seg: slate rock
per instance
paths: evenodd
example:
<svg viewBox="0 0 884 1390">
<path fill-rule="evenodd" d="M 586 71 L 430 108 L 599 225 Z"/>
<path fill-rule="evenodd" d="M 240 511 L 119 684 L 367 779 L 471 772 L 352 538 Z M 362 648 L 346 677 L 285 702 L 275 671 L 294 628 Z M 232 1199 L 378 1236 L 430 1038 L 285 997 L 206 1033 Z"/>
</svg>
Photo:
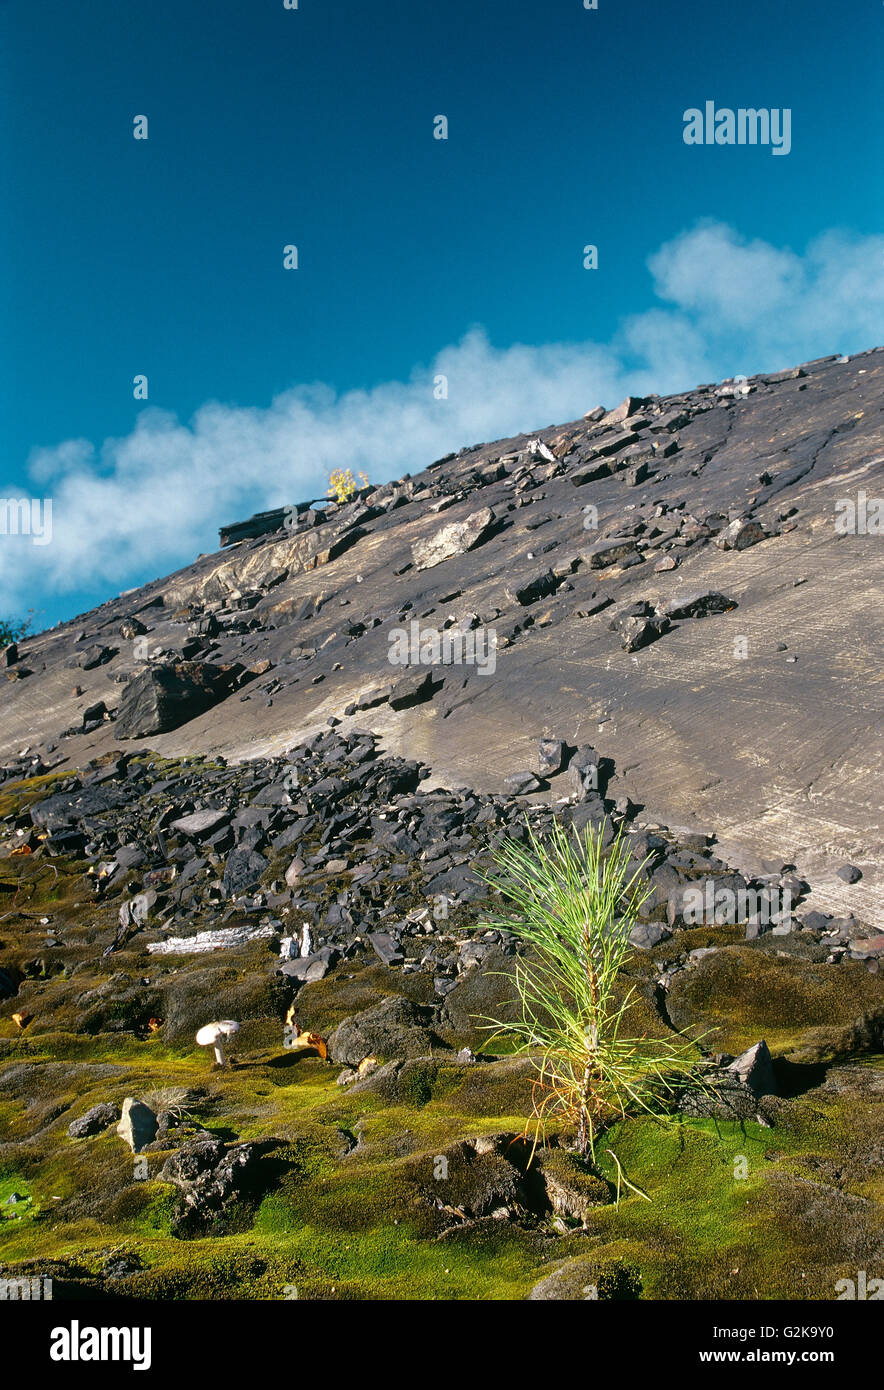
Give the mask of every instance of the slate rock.
<svg viewBox="0 0 884 1390">
<path fill-rule="evenodd" d="M 406 676 L 395 684 L 389 696 L 389 707 L 396 711 L 410 708 L 431 699 L 437 692 L 444 681 L 434 673 L 433 668 L 422 668 Z"/>
<path fill-rule="evenodd" d="M 844 882 L 848 884 L 853 884 L 859 881 L 862 877 L 862 872 L 858 867 L 849 864 L 841 867 L 837 870 L 837 876 Z"/>
<path fill-rule="evenodd" d="M 728 598 L 720 593 L 711 590 L 673 598 L 662 606 L 662 613 L 670 619 L 700 618 L 713 614 L 720 614 L 734 609 L 738 606 L 735 600 Z"/>
<path fill-rule="evenodd" d="M 575 486 L 582 486 L 589 482 L 596 481 L 611 474 L 611 466 L 605 457 L 592 459 L 582 464 L 569 475 L 571 483 Z"/>
<path fill-rule="evenodd" d="M 645 404 L 645 398 L 627 396 L 619 405 L 602 416 L 600 423 L 600 427 L 608 427 L 622 424 L 636 415 Z"/>
<path fill-rule="evenodd" d="M 311 983 L 324 979 L 334 965 L 340 958 L 340 953 L 334 947 L 324 946 L 320 950 L 305 957 L 297 957 L 288 961 L 280 967 L 279 973 L 301 983 Z"/>
<path fill-rule="evenodd" d="M 593 570 L 609 567 L 637 554 L 636 540 L 632 538 L 619 538 L 600 541 L 582 553 L 582 558 Z"/>
<path fill-rule="evenodd" d="M 639 949 L 646 950 L 651 949 L 661 941 L 671 936 L 671 932 L 665 927 L 659 923 L 652 923 L 638 923 L 632 930 L 629 937 L 630 944 Z"/>
<path fill-rule="evenodd" d="M 68 1135 L 73 1138 L 82 1138 L 91 1136 L 101 1132 L 120 1119 L 120 1108 L 114 1104 L 105 1102 L 92 1107 L 70 1124 L 68 1128 Z"/>
<path fill-rule="evenodd" d="M 305 860 L 299 856 L 295 856 L 290 863 L 285 872 L 285 881 L 288 887 L 294 891 L 305 869 Z M 279 842 L 274 842 L 274 848 L 280 848 Z"/>
<path fill-rule="evenodd" d="M 222 883 L 223 890 L 226 897 L 231 898 L 239 896 L 255 885 L 268 867 L 268 860 L 254 849 L 236 848 L 231 851 L 226 861 Z"/>
<path fill-rule="evenodd" d="M 756 521 L 743 518 L 733 520 L 716 538 L 715 543 L 720 549 L 742 551 L 768 538 L 767 534 L 761 524 Z"/>
<path fill-rule="evenodd" d="M 485 507 L 471 514 L 462 522 L 451 522 L 426 539 L 415 542 L 412 547 L 413 563 L 418 570 L 428 569 L 456 556 L 463 554 L 481 544 L 491 533 L 495 520 L 492 508 Z"/>
<path fill-rule="evenodd" d="M 114 728 L 114 737 L 120 740 L 142 738 L 171 731 L 204 713 L 231 693 L 242 670 L 238 665 L 223 667 L 208 663 L 174 662 L 150 666 L 129 681 L 124 690 Z"/>
<path fill-rule="evenodd" d="M 539 741 L 538 752 L 538 769 L 540 777 L 546 777 L 556 774 L 561 770 L 565 756 L 565 743 L 561 740 L 544 738 Z"/>
<path fill-rule="evenodd" d="M 569 761 L 567 773 L 568 780 L 574 794 L 581 798 L 591 798 L 597 796 L 600 788 L 600 755 L 591 745 L 581 745 Z"/>
<path fill-rule="evenodd" d="M 621 639 L 621 647 L 625 652 L 630 653 L 643 649 L 659 639 L 669 628 L 669 619 L 663 615 L 645 616 L 624 616 L 611 624 L 612 629 L 618 631 Z"/>
<path fill-rule="evenodd" d="M 200 839 L 210 834 L 227 823 L 230 819 L 230 814 L 224 808 L 209 808 L 185 816 L 171 822 L 171 828 L 193 839 Z"/>
<path fill-rule="evenodd" d="M 157 904 L 158 896 L 156 890 L 149 889 L 125 903 L 120 907 L 118 916 L 121 927 L 125 928 L 132 925 L 143 925 L 148 919 L 153 908 Z"/>
<path fill-rule="evenodd" d="M 765 1040 L 761 1040 L 739 1056 L 726 1069 L 751 1090 L 756 1097 L 777 1094 L 777 1087 L 771 1055 Z"/>
<path fill-rule="evenodd" d="M 118 649 L 101 645 L 94 645 L 79 653 L 77 659 L 77 665 L 84 670 L 91 670 L 112 660 L 118 653 Z"/>
<path fill-rule="evenodd" d="M 506 588 L 507 597 L 513 602 L 517 603 L 521 606 L 528 606 L 555 593 L 558 586 L 559 581 L 552 569 L 547 569 L 525 580 Z"/>
<path fill-rule="evenodd" d="M 378 931 L 368 933 L 368 938 L 375 952 L 384 965 L 389 967 L 401 963 L 405 957 L 400 941 L 390 933 Z"/>
<path fill-rule="evenodd" d="M 522 770 L 508 775 L 505 779 L 505 785 L 510 793 L 517 796 L 526 795 L 540 790 L 542 786 L 541 781 L 537 775 L 529 770 Z"/>
</svg>

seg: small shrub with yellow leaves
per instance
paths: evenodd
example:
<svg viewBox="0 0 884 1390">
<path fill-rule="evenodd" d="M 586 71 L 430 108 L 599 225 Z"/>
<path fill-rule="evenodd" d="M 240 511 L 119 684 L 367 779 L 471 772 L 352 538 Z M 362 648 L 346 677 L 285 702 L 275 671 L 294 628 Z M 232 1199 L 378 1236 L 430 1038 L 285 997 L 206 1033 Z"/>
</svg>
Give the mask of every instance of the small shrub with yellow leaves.
<svg viewBox="0 0 884 1390">
<path fill-rule="evenodd" d="M 345 470 L 337 469 L 332 472 L 329 479 L 328 495 L 340 504 L 349 501 L 360 490 L 349 468 Z M 358 477 L 362 488 L 368 487 L 369 483 L 368 476 L 363 472 L 359 472 Z"/>
</svg>

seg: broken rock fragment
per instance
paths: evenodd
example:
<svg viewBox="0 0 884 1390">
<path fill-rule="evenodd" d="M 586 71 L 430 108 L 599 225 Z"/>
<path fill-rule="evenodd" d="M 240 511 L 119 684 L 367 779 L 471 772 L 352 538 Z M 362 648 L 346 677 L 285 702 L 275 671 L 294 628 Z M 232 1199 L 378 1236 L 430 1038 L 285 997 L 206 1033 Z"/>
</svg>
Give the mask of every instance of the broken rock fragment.
<svg viewBox="0 0 884 1390">
<path fill-rule="evenodd" d="M 715 544 L 721 549 L 742 551 L 766 539 L 767 534 L 759 522 L 743 518 L 737 518 L 731 522 L 716 538 Z"/>
<path fill-rule="evenodd" d="M 492 509 L 485 507 L 471 514 L 462 522 L 451 522 L 426 539 L 415 542 L 412 547 L 412 556 L 417 570 L 429 569 L 455 556 L 463 554 L 481 544 L 491 533 L 495 518 Z"/>
<path fill-rule="evenodd" d="M 123 693 L 114 729 L 116 739 L 134 739 L 171 731 L 190 721 L 227 697 L 235 687 L 243 670 L 239 665 L 221 666 L 196 662 L 174 662 L 151 666 L 130 680 Z"/>
<path fill-rule="evenodd" d="M 674 598 L 663 605 L 662 612 L 667 618 L 674 619 L 700 618 L 714 614 L 719 614 L 730 611 L 738 606 L 735 600 L 715 591 L 704 591 L 688 595 Z"/>
</svg>

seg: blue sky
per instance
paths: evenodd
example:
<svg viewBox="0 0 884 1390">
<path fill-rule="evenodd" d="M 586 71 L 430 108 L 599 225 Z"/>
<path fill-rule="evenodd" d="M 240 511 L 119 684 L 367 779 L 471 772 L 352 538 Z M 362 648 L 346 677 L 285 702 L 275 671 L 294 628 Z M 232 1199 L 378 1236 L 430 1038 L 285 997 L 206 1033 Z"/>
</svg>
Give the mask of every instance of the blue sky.
<svg viewBox="0 0 884 1390">
<path fill-rule="evenodd" d="M 884 5 L 752 0 L 732 8 L 701 0 L 600 0 L 594 12 L 577 0 L 302 0 L 294 12 L 277 0 L 139 3 L 8 0 L 0 4 L 0 155 L 6 196 L 0 216 L 3 273 L 0 496 L 53 498 L 53 541 L 0 535 L 0 614 L 35 608 L 43 627 L 216 547 L 217 525 L 261 507 L 320 493 L 333 466 L 364 467 L 374 482 L 419 468 L 450 448 L 570 417 L 627 389 L 663 390 L 884 342 L 882 171 Z M 792 151 L 779 158 L 767 147 L 690 147 L 683 142 L 683 112 L 713 99 L 717 106 L 791 109 Z M 298 245 L 299 270 L 283 270 L 283 246 Z M 432 377 L 449 375 L 449 399 L 433 399 Z M 137 373 L 148 375 L 149 402 L 132 399 Z M 133 116 L 148 116 L 149 140 L 133 140 Z M 448 116 L 449 140 L 433 140 L 433 116 Z M 598 245 L 599 269 L 583 269 L 586 243 Z"/>
</svg>

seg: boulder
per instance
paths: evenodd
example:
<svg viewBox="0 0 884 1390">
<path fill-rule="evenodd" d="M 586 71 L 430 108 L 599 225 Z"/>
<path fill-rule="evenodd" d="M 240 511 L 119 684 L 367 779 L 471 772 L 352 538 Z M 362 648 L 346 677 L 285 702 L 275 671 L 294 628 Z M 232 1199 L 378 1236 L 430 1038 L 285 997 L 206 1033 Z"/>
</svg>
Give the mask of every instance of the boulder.
<svg viewBox="0 0 884 1390">
<path fill-rule="evenodd" d="M 329 1055 L 335 1062 L 356 1067 L 367 1056 L 392 1059 L 411 1058 L 430 1054 L 433 1048 L 442 1045 L 431 1029 L 432 1011 L 399 996 L 391 996 L 379 1004 L 342 1021 L 328 1038 Z"/>
<path fill-rule="evenodd" d="M 243 669 L 238 665 L 221 666 L 197 662 L 173 662 L 150 666 L 129 681 L 124 690 L 114 728 L 114 737 L 120 740 L 142 738 L 171 731 L 197 717 L 227 697 L 235 687 Z"/>
<path fill-rule="evenodd" d="M 157 1116 L 148 1105 L 131 1097 L 124 1100 L 121 1118 L 117 1126 L 117 1132 L 136 1154 L 156 1138 L 158 1127 Z"/>
</svg>

